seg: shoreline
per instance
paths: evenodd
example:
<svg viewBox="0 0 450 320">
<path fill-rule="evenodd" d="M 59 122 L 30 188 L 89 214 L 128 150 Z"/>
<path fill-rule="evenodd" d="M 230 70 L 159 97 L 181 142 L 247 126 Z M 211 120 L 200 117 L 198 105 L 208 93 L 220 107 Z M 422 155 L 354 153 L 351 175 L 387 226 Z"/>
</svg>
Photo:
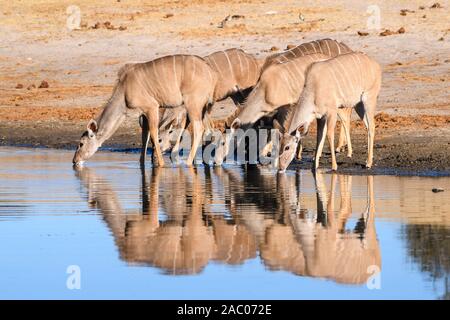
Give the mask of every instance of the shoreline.
<svg viewBox="0 0 450 320">
<path fill-rule="evenodd" d="M 345 158 L 342 154 L 337 154 L 339 168 L 335 173 L 346 175 L 367 176 L 371 175 L 376 176 L 420 177 L 432 177 L 437 178 L 450 177 L 450 169 L 430 169 L 419 166 L 403 166 L 401 161 L 398 165 L 390 166 L 385 166 L 381 165 L 375 161 L 374 166 L 370 169 L 365 168 L 364 163 L 360 163 L 352 159 Z M 6 143 L 2 141 L 0 144 L 0 149 L 7 148 L 16 149 L 39 150 L 52 150 L 70 152 L 75 150 L 75 144 L 73 147 L 67 146 L 60 147 L 45 145 L 22 144 Z M 97 153 L 104 153 L 111 152 L 115 153 L 136 155 L 136 163 L 139 163 L 140 146 L 134 146 L 123 144 L 109 144 L 99 149 Z M 313 150 L 305 146 L 302 161 L 294 160 L 285 172 L 288 174 L 300 170 L 312 170 L 313 160 Z M 318 169 L 323 171 L 327 174 L 332 173 L 330 166 L 330 155 L 329 151 L 324 150 L 321 160 L 321 165 Z M 226 166 L 246 166 L 250 167 L 255 165 L 249 164 L 244 165 L 234 162 L 223 164 Z M 167 153 L 164 156 L 167 165 L 171 161 Z M 147 166 L 151 168 L 151 160 L 147 157 Z M 183 162 L 172 167 L 184 167 Z M 148 155 L 151 156 L 153 148 L 149 148 Z M 95 154 L 92 159 L 87 163 L 95 162 Z M 196 167 L 208 166 L 204 164 L 199 164 Z M 273 174 L 278 174 L 275 170 Z M 258 163 L 257 166 L 262 166 Z"/>
</svg>

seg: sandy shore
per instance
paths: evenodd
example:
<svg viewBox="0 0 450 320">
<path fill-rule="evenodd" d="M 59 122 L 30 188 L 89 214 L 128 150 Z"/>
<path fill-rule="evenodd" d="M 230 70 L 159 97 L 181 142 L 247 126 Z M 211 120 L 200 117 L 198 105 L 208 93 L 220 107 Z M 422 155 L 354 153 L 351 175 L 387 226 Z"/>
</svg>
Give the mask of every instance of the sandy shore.
<svg viewBox="0 0 450 320">
<path fill-rule="evenodd" d="M 375 166 L 384 170 L 422 172 L 437 171 L 443 174 L 450 173 L 450 33 L 448 22 L 450 7 L 449 1 L 440 1 L 440 6 L 433 6 L 434 1 L 378 1 L 381 29 L 369 29 L 367 24 L 371 2 L 347 1 L 343 3 L 332 1 L 241 1 L 154 1 L 145 5 L 138 1 L 77 1 L 81 16 L 81 30 L 69 31 L 66 26 L 70 1 L 51 1 L 37 2 L 26 0 L 5 3 L 0 11 L 0 81 L 0 145 L 47 146 L 61 148 L 74 147 L 89 118 L 95 116 L 110 95 L 117 71 L 125 62 L 149 60 L 172 53 L 186 53 L 202 55 L 232 47 L 238 47 L 261 57 L 284 50 L 288 44 L 298 44 L 320 38 L 328 37 L 343 41 L 355 50 L 363 51 L 380 61 L 384 71 L 378 109 L 375 158 Z M 140 134 L 136 119 L 129 119 L 106 146 L 136 148 L 140 146 Z M 365 160 L 365 136 L 360 124 L 355 121 L 353 135 L 355 151 L 352 161 L 339 155 L 342 169 L 356 167 Z M 230 101 L 215 105 L 214 117 L 221 118 L 230 110 Z M 306 142 L 307 159 L 313 148 L 315 137 L 311 135 Z M 227 15 L 239 15 L 221 28 L 217 27 Z M 386 29 L 397 34 L 380 36 Z M 395 33 L 403 27 L 406 32 Z M 329 165 L 326 156 L 323 164 Z M 308 161 L 301 166 L 310 166 Z"/>
</svg>

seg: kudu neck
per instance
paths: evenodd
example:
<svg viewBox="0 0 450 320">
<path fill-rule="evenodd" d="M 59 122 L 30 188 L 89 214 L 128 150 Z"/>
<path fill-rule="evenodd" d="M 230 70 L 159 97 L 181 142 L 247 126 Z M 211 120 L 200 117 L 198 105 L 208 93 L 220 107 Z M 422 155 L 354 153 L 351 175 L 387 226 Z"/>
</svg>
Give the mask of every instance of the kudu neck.
<svg viewBox="0 0 450 320">
<path fill-rule="evenodd" d="M 106 105 L 97 121 L 98 126 L 97 139 L 100 145 L 102 144 L 113 135 L 120 125 L 125 119 L 126 115 L 126 111 L 125 100 L 122 88 L 116 88 L 112 96 Z"/>
</svg>

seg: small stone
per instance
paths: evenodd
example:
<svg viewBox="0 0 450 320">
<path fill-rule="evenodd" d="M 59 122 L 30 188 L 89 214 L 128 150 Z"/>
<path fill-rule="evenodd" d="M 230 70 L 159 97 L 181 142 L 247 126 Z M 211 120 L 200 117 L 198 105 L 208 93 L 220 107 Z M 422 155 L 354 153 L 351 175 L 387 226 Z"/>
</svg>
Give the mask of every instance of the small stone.
<svg viewBox="0 0 450 320">
<path fill-rule="evenodd" d="M 30 90 L 35 88 L 37 87 L 33 84 L 32 84 L 28 86 L 27 89 L 28 90 Z"/>
<path fill-rule="evenodd" d="M 442 8 L 442 5 L 441 7 L 440 3 L 437 2 L 430 6 L 431 9 Z"/>
<path fill-rule="evenodd" d="M 271 52 L 275 51 L 279 51 L 279 48 L 275 46 L 272 46 L 270 49 L 270 51 L 273 51 Z"/>
<path fill-rule="evenodd" d="M 434 188 L 433 187 L 432 192 L 436 193 L 445 191 L 444 190 L 443 188 L 436 187 L 438 188 Z"/>
<path fill-rule="evenodd" d="M 286 50 L 290 50 L 296 47 L 296 45 L 292 44 L 288 44 L 286 48 Z"/>
<path fill-rule="evenodd" d="M 127 27 L 125 26 L 120 26 L 119 29 L 121 31 L 127 30 Z"/>
<path fill-rule="evenodd" d="M 47 81 L 46 80 L 42 80 L 42 81 L 38 88 L 49 88 L 49 85 Z"/>
<path fill-rule="evenodd" d="M 402 34 L 406 32 L 405 28 L 404 27 L 400 27 L 402 28 L 399 28 L 397 32 L 400 34 Z"/>
<path fill-rule="evenodd" d="M 164 15 L 164 18 L 169 18 L 174 16 L 174 14 L 172 13 L 168 13 Z"/>
<path fill-rule="evenodd" d="M 367 36 L 370 34 L 367 32 L 358 31 L 357 34 L 360 36 Z"/>
<path fill-rule="evenodd" d="M 18 83 L 15 88 L 18 89 L 22 89 L 24 87 L 23 84 L 19 83 Z"/>
<path fill-rule="evenodd" d="M 382 36 L 389 36 L 395 34 L 394 32 L 388 29 L 386 29 L 386 30 L 380 33 L 379 35 Z"/>
</svg>

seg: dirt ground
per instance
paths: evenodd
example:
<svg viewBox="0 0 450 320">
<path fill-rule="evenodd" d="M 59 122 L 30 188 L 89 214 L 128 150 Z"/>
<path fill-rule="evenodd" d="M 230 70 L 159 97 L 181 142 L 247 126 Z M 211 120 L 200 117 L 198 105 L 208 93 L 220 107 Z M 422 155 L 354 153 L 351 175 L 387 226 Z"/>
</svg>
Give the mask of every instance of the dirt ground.
<svg viewBox="0 0 450 320">
<path fill-rule="evenodd" d="M 378 1 L 375 10 L 371 2 L 353 0 L 342 2 L 325 0 L 313 1 L 215 1 L 211 0 L 171 1 L 156 0 L 145 4 L 139 0 L 100 1 L 38 1 L 25 0 L 3 2 L 0 12 L 0 145 L 42 146 L 60 148 L 74 148 L 88 120 L 96 115 L 110 95 L 118 69 L 126 62 L 150 60 L 167 54 L 184 53 L 203 55 L 235 46 L 261 57 L 284 50 L 287 46 L 326 37 L 343 41 L 353 49 L 365 52 L 380 62 L 383 68 L 383 82 L 378 105 L 375 157 L 375 171 L 398 174 L 404 172 L 419 174 L 450 174 L 450 5 L 449 1 L 402 1 Z M 360 167 L 366 156 L 366 136 L 361 124 L 355 117 L 353 134 L 354 158 L 350 160 L 343 155 L 338 156 L 342 171 Z M 105 146 L 121 148 L 138 148 L 140 144 L 140 133 L 136 118 L 132 116 Z M 79 30 L 68 30 L 67 25 L 71 5 L 76 5 L 80 10 L 81 26 Z M 232 107 L 230 100 L 215 105 L 213 114 L 216 119 L 223 118 Z M 311 134 L 306 140 L 306 157 L 307 161 L 314 150 L 315 137 Z M 377 11 L 380 15 L 380 29 L 374 29 L 367 24 L 376 16 Z M 236 16 L 220 28 L 220 22 L 229 15 Z M 305 161 L 300 166 L 309 167 L 312 163 Z M 329 167 L 327 154 L 322 162 Z M 393 35 L 381 36 L 387 29 Z M 404 33 L 397 32 L 403 27 Z"/>
</svg>

